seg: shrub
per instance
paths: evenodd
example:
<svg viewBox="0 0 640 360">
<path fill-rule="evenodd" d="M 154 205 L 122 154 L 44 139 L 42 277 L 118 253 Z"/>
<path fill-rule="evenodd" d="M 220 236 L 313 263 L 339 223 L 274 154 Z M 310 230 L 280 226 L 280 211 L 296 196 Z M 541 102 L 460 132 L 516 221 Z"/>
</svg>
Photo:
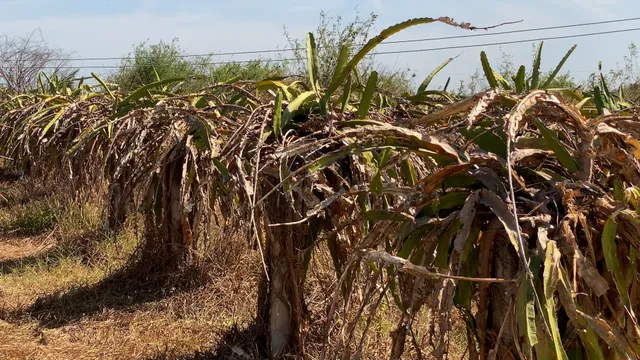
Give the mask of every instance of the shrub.
<svg viewBox="0 0 640 360">
<path fill-rule="evenodd" d="M 117 83 L 122 91 L 131 91 L 156 81 L 174 78 L 195 77 L 194 81 L 185 84 L 181 89 L 186 92 L 196 90 L 214 82 L 221 82 L 236 78 L 244 80 L 261 80 L 265 78 L 284 75 L 284 69 L 282 65 L 262 60 L 257 60 L 245 63 L 230 62 L 226 63 L 217 63 L 212 61 L 211 56 L 191 56 L 180 48 L 177 38 L 168 43 L 161 41 L 155 45 L 144 42 L 136 46 L 134 52 L 123 59 L 119 69 L 109 77 L 110 82 Z"/>
<path fill-rule="evenodd" d="M 342 17 L 330 17 L 325 13 L 321 11 L 319 22 L 314 34 L 317 46 L 318 60 L 318 81 L 320 86 L 328 87 L 339 57 L 341 47 L 346 45 L 350 47 L 352 55 L 360 50 L 361 46 L 369 40 L 371 30 L 377 18 L 377 14 L 371 13 L 367 19 L 363 20 L 356 16 L 354 20 L 345 24 Z M 373 70 L 378 72 L 378 87 L 397 95 L 402 95 L 410 92 L 413 87 L 413 78 L 416 74 L 412 74 L 411 69 L 394 69 L 384 66 L 370 56 L 358 63 L 357 72 L 362 82 L 366 82 Z M 297 75 L 305 75 L 307 70 L 306 45 L 306 40 L 293 38 L 287 31 L 285 26 L 285 35 L 296 59 L 289 64 L 290 72 Z"/>
</svg>

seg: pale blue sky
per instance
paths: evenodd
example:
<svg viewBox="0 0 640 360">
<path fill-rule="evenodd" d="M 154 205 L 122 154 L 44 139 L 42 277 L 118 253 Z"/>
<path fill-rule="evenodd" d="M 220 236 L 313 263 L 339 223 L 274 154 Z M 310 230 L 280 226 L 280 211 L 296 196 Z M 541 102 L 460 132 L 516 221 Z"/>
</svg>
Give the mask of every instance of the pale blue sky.
<svg viewBox="0 0 640 360">
<path fill-rule="evenodd" d="M 78 1 L 24 0 L 0 0 L 0 35 L 25 35 L 37 28 L 41 29 L 46 40 L 52 45 L 73 53 L 75 57 L 102 56 L 121 56 L 132 50 L 133 45 L 147 39 L 153 42 L 178 38 L 182 47 L 190 53 L 224 52 L 284 47 L 283 25 L 287 25 L 290 32 L 301 36 L 317 27 L 319 11 L 324 10 L 330 15 L 342 15 L 347 21 L 353 18 L 357 10 L 363 18 L 373 11 L 379 15 L 376 31 L 409 18 L 427 16 L 434 17 L 447 16 L 479 26 L 523 19 L 522 23 L 501 28 L 496 31 L 606 20 L 640 16 L 640 2 L 632 0 L 589 0 L 541 1 L 505 0 L 467 1 L 385 0 L 340 1 L 336 0 L 310 1 L 283 0 L 279 1 L 129 0 Z M 583 38 L 549 41 L 545 43 L 543 67 L 552 67 L 574 43 L 579 45 L 566 66 L 576 78 L 583 78 L 596 68 L 600 59 L 606 68 L 615 67 L 625 54 L 628 44 L 640 38 L 639 32 L 635 32 Z M 436 82 L 440 84 L 450 75 L 456 83 L 472 74 L 479 65 L 479 47 L 466 50 L 449 50 L 415 54 L 382 55 L 376 58 L 387 67 L 413 68 L 420 80 L 447 57 L 463 53 L 440 74 Z M 639 21 L 534 33 L 383 46 L 379 50 L 415 49 L 523 39 L 640 27 Z M 456 35 L 469 33 L 440 24 L 417 26 L 394 36 L 392 40 Z M 532 44 L 502 45 L 502 51 L 513 55 L 516 64 L 531 64 Z M 497 63 L 500 56 L 500 47 L 485 47 L 491 61 Z M 219 61 L 251 59 L 255 54 L 231 57 L 217 57 Z M 77 63 L 73 65 L 115 65 L 114 61 Z"/>
</svg>

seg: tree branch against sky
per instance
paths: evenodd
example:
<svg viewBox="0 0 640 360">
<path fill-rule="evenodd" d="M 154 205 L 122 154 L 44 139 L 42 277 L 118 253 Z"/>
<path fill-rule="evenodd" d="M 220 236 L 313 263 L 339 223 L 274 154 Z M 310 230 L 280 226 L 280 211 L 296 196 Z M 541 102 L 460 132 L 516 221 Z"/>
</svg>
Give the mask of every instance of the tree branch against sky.
<svg viewBox="0 0 640 360">
<path fill-rule="evenodd" d="M 60 50 L 50 47 L 45 41 L 40 30 L 38 29 L 33 31 L 27 37 L 10 37 L 6 35 L 0 37 L 0 83 L 11 92 L 16 93 L 24 92 L 33 88 L 37 82 L 41 72 L 60 75 L 68 75 L 72 72 L 65 68 L 69 61 L 64 60 L 67 56 Z"/>
</svg>

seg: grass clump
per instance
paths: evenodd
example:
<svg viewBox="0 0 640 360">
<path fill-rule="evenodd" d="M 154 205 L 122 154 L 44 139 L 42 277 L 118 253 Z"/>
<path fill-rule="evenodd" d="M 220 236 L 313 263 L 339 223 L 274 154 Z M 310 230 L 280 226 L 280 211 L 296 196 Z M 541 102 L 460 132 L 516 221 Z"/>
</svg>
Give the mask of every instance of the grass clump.
<svg viewBox="0 0 640 360">
<path fill-rule="evenodd" d="M 0 213 L 0 229 L 6 232 L 15 233 L 18 235 L 31 236 L 41 234 L 45 232 L 53 230 L 58 222 L 58 218 L 57 214 L 59 210 L 55 203 L 49 200 L 41 200 L 22 205 L 11 206 Z"/>
</svg>

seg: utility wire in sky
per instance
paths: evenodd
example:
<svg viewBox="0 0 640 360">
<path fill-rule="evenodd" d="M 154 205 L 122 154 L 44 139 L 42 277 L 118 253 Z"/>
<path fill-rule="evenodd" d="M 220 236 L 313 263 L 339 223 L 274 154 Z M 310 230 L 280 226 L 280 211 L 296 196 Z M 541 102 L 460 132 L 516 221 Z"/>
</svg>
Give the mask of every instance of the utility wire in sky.
<svg viewBox="0 0 640 360">
<path fill-rule="evenodd" d="M 608 24 L 636 21 L 640 20 L 640 17 L 633 17 L 621 19 L 582 23 L 542 27 L 483 33 L 427 38 L 387 41 L 380 44 L 384 45 L 410 43 L 435 41 L 457 39 L 461 39 L 512 34 L 552 30 L 581 27 Z M 185 58 L 199 57 L 222 56 L 244 55 L 270 53 L 277 53 L 290 52 L 300 50 L 304 50 L 304 48 L 284 48 L 282 49 L 252 50 L 245 51 L 225 52 L 217 52 L 197 54 L 190 54 L 178 55 L 178 57 Z M 98 57 L 68 58 L 52 59 L 52 61 L 95 61 L 122 60 L 127 57 Z"/>
<path fill-rule="evenodd" d="M 498 42 L 475 44 L 417 49 L 412 49 L 378 52 L 369 54 L 368 56 L 373 56 L 395 54 L 416 53 L 469 48 L 486 47 L 513 44 L 542 41 L 565 39 L 587 37 L 601 35 L 639 31 L 640 27 L 636 28 L 620 29 L 615 30 L 558 36 L 542 37 L 531 39 L 524 39 Z M 138 65 L 106 65 L 84 66 L 86 65 L 76 66 L 45 67 L 42 69 L 112 69 L 144 67 L 154 67 L 154 64 L 140 64 Z M 230 61 L 206 62 L 199 65 L 203 66 L 208 65 L 220 65 L 238 63 L 248 63 L 257 61 L 272 62 L 279 62 L 296 61 L 299 59 L 293 58 L 284 58 L 280 59 L 259 59 Z"/>
</svg>

